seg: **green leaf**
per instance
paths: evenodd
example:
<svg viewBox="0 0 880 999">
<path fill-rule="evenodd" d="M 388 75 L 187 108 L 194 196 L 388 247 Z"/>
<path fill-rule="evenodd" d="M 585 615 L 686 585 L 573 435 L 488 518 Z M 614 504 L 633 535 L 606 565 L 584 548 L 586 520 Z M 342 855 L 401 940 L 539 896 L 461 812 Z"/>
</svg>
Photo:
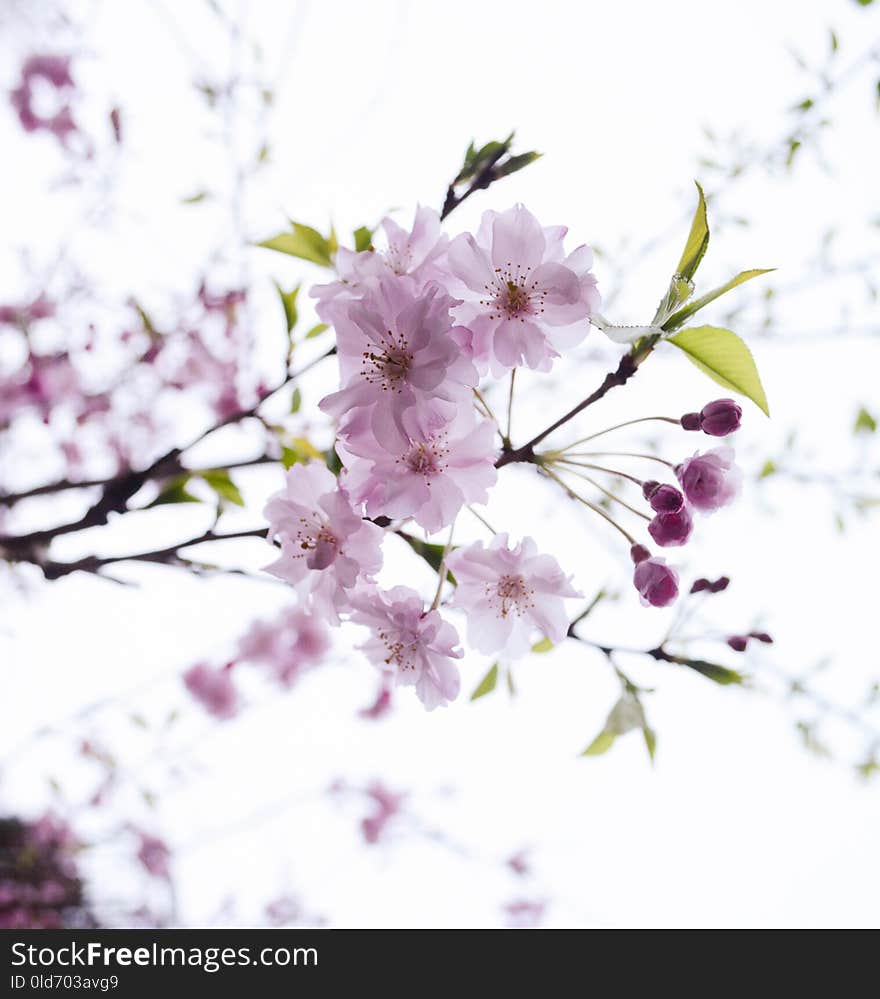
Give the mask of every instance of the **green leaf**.
<svg viewBox="0 0 880 999">
<path fill-rule="evenodd" d="M 486 695 L 494 690 L 496 686 L 498 677 L 498 663 L 494 664 L 483 678 L 471 696 L 470 700 L 473 701 Z"/>
<path fill-rule="evenodd" d="M 868 433 L 872 434 L 876 433 L 878 425 L 876 420 L 870 412 L 865 407 L 861 407 L 858 413 L 854 426 L 854 433 Z"/>
<path fill-rule="evenodd" d="M 507 683 L 509 694 L 512 698 L 516 696 L 516 691 L 513 678 L 512 670 L 508 667 L 506 674 Z"/>
<path fill-rule="evenodd" d="M 330 327 L 324 323 L 318 323 L 309 330 L 305 335 L 304 339 L 308 340 L 316 337 L 326 331 Z"/>
<path fill-rule="evenodd" d="M 754 402 L 769 417 L 769 409 L 765 393 L 752 354 L 744 342 L 733 332 L 722 327 L 702 326 L 684 329 L 668 338 L 668 342 L 681 349 L 696 366 L 723 387 L 746 396 Z"/>
<path fill-rule="evenodd" d="M 276 287 L 284 310 L 287 331 L 289 335 L 296 324 L 298 318 L 298 314 L 296 304 L 297 297 L 301 286 L 299 284 L 289 292 L 285 293 L 279 284 L 275 282 Z"/>
<path fill-rule="evenodd" d="M 686 281 L 691 281 L 706 251 L 709 241 L 709 232 L 705 196 L 700 184 L 695 181 L 699 197 L 697 208 L 695 212 L 686 245 L 675 273 Z"/>
<path fill-rule="evenodd" d="M 612 708 L 600 733 L 580 755 L 585 756 L 601 755 L 611 748 L 616 738 L 638 728 L 645 730 L 647 725 L 643 708 L 641 702 L 632 690 L 628 689 L 621 696 Z"/>
<path fill-rule="evenodd" d="M 500 164 L 494 171 L 494 175 L 496 179 L 508 176 L 522 169 L 541 158 L 544 154 L 534 151 L 529 152 L 509 157 L 506 161 Z"/>
<path fill-rule="evenodd" d="M 327 267 L 332 267 L 332 241 L 326 238 L 313 228 L 296 222 L 292 222 L 292 232 L 283 233 L 259 243 L 259 246 L 287 254 Z"/>
<path fill-rule="evenodd" d="M 609 750 L 614 743 L 616 738 L 615 734 L 604 729 L 589 745 L 580 755 L 583 756 L 595 756 L 603 754 Z"/>
<path fill-rule="evenodd" d="M 353 234 L 356 252 L 360 252 L 368 250 L 372 244 L 373 230 L 362 226 L 355 230 Z"/>
<path fill-rule="evenodd" d="M 181 198 L 181 203 L 184 204 L 190 205 L 199 203 L 210 197 L 210 193 L 206 190 L 202 190 L 187 197 Z"/>
<path fill-rule="evenodd" d="M 645 722 L 642 727 L 642 731 L 647 750 L 652 763 L 654 761 L 656 746 L 656 734 Z"/>
<path fill-rule="evenodd" d="M 306 463 L 313 459 L 324 460 L 324 456 L 306 437 L 295 437 L 282 446 L 281 461 L 286 470 L 296 463 Z"/>
<path fill-rule="evenodd" d="M 728 282 L 699 297 L 672 315 L 662 324 L 665 330 L 675 329 L 690 317 L 712 301 L 722 296 L 727 292 L 751 279 L 764 274 L 772 272 L 774 268 L 766 269 L 752 269 L 741 272 Z"/>
<path fill-rule="evenodd" d="M 179 503 L 202 502 L 184 488 L 190 479 L 190 475 L 182 475 L 173 479 L 162 489 L 157 497 L 148 505 L 147 509 L 162 505 Z"/>
<path fill-rule="evenodd" d="M 221 499 L 232 503 L 238 506 L 244 506 L 244 500 L 240 491 L 232 480 L 228 471 L 224 469 L 215 469 L 200 473 L 200 476 L 217 495 Z"/>
<path fill-rule="evenodd" d="M 300 388 L 295 388 L 291 397 L 291 404 L 290 411 L 292 415 L 300 411 L 302 401 L 302 396 Z"/>
<path fill-rule="evenodd" d="M 545 637 L 531 647 L 531 652 L 540 654 L 549 652 L 555 647 L 553 642 L 548 638 Z"/>
<path fill-rule="evenodd" d="M 681 658 L 677 660 L 680 664 L 692 669 L 709 679 L 721 685 L 727 685 L 742 684 L 746 678 L 741 673 L 718 664 L 702 660 Z"/>
<path fill-rule="evenodd" d="M 778 471 L 776 463 L 771 459 L 767 459 L 759 472 L 759 479 L 764 479 L 770 477 Z"/>
</svg>

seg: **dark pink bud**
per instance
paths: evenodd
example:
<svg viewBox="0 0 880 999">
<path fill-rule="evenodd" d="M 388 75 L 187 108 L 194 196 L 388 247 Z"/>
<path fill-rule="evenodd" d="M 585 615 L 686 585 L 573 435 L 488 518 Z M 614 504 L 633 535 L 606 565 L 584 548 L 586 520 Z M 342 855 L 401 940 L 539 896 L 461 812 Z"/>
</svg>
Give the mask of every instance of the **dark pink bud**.
<svg viewBox="0 0 880 999">
<path fill-rule="evenodd" d="M 707 578 L 699 578 L 691 585 L 690 593 L 693 594 L 711 590 L 712 583 Z"/>
<path fill-rule="evenodd" d="M 689 413 L 682 416 L 680 420 L 680 423 L 683 429 L 690 431 L 697 431 L 701 429 L 701 413 Z"/>
<path fill-rule="evenodd" d="M 773 644 L 773 639 L 767 632 L 751 632 L 748 637 L 752 638 L 765 644 Z"/>
<path fill-rule="evenodd" d="M 678 576 L 675 570 L 666 564 L 664 560 L 656 558 L 649 558 L 638 563 L 635 569 L 633 579 L 634 584 L 639 593 L 642 604 L 646 606 L 664 607 L 674 602 L 678 595 Z"/>
<path fill-rule="evenodd" d="M 743 652 L 746 650 L 748 643 L 748 636 L 732 636 L 727 639 L 727 643 L 730 648 L 737 652 Z"/>
<path fill-rule="evenodd" d="M 726 590 L 730 583 L 729 577 L 723 576 L 710 584 L 710 589 L 712 593 L 717 593 Z"/>
<path fill-rule="evenodd" d="M 650 551 L 642 545 L 637 544 L 632 546 L 630 554 L 633 562 L 637 565 L 642 562 L 650 558 Z"/>
<path fill-rule="evenodd" d="M 733 460 L 733 450 L 727 446 L 702 454 L 696 454 L 676 467 L 675 472 L 688 502 L 700 512 L 711 513 L 730 503 L 737 494 L 741 475 Z"/>
<path fill-rule="evenodd" d="M 693 522 L 687 506 L 682 506 L 678 511 L 664 513 L 658 513 L 648 525 L 648 531 L 655 542 L 662 547 L 675 547 L 684 545 L 690 538 L 693 528 Z"/>
<path fill-rule="evenodd" d="M 742 409 L 733 399 L 722 399 L 711 402 L 704 407 L 699 415 L 700 422 L 699 426 L 702 431 L 710 436 L 723 437 L 738 430 L 741 424 Z"/>
<path fill-rule="evenodd" d="M 677 512 L 682 508 L 684 501 L 682 493 L 672 485 L 662 484 L 655 481 L 643 483 L 643 494 L 655 512 Z"/>
</svg>

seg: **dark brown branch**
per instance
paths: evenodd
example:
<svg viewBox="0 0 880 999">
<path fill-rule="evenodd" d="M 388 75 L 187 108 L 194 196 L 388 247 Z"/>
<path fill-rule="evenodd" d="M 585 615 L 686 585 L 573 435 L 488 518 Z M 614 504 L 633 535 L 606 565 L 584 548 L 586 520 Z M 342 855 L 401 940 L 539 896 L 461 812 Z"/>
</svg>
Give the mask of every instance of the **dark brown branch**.
<svg viewBox="0 0 880 999">
<path fill-rule="evenodd" d="M 596 390 L 561 417 L 525 444 L 517 448 L 509 448 L 504 450 L 496 462 L 496 469 L 515 462 L 533 462 L 535 458 L 534 448 L 552 433 L 581 413 L 585 409 L 602 399 L 611 389 L 626 384 L 637 371 L 639 366 L 651 352 L 658 338 L 654 336 L 649 338 L 622 357 L 616 369 L 606 375 L 603 381 Z"/>
<path fill-rule="evenodd" d="M 127 561 L 137 561 L 171 565 L 186 565 L 190 563 L 180 555 L 181 550 L 200 544 L 218 541 L 246 538 L 267 538 L 267 528 L 258 528 L 222 534 L 210 530 L 198 536 L 165 548 L 144 552 L 102 557 L 90 556 L 68 563 L 47 561 L 42 566 L 46 579 L 54 580 L 78 571 L 96 573 L 105 566 Z"/>
</svg>

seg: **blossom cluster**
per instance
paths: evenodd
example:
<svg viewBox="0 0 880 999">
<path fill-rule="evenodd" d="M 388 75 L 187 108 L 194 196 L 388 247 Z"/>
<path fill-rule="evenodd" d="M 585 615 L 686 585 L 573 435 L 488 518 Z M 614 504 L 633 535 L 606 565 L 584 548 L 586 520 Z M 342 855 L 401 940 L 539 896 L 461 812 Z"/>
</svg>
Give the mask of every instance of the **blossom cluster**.
<svg viewBox="0 0 880 999">
<path fill-rule="evenodd" d="M 382 564 L 382 543 L 387 525 L 411 520 L 430 535 L 451 526 L 463 506 L 485 503 L 497 479 L 494 421 L 473 405 L 482 375 L 497 377 L 522 366 L 547 372 L 562 350 L 582 340 L 599 299 L 588 246 L 565 253 L 563 227 L 544 227 L 520 205 L 503 213 L 487 212 L 476 235 L 465 233 L 448 241 L 436 212 L 419 207 L 409 233 L 387 218 L 383 223 L 385 250 L 337 251 L 337 281 L 314 289 L 319 317 L 335 328 L 341 387 L 321 402 L 321 409 L 337 421 L 336 451 L 343 466 L 338 478 L 318 461 L 290 468 L 285 489 L 270 500 L 265 512 L 281 554 L 268 570 L 291 583 L 315 614 L 337 623 L 345 619 L 370 629 L 363 651 L 393 684 L 412 685 L 428 709 L 448 703 L 459 694 L 459 634 L 438 608 L 407 586 L 380 587 L 375 580 Z M 470 644 L 480 651 L 513 658 L 527 652 L 536 633 L 560 642 L 568 626 L 564 600 L 579 595 L 553 557 L 539 553 L 533 539 L 497 534 L 488 546 L 478 543 L 449 552 L 446 566 L 459 583 L 451 605 L 468 611 Z"/>
<path fill-rule="evenodd" d="M 96 925 L 89 910 L 74 857 L 77 844 L 69 827 L 51 815 L 45 815 L 35 821 L 26 822 L 15 818 L 0 818 L 0 929 L 86 927 Z"/>
</svg>

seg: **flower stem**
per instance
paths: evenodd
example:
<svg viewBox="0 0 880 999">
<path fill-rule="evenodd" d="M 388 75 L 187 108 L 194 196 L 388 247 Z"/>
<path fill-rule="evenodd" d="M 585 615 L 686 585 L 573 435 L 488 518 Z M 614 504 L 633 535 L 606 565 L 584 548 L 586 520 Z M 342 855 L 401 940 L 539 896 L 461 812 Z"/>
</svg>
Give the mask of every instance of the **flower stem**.
<svg viewBox="0 0 880 999">
<path fill-rule="evenodd" d="M 637 516 L 647 521 L 652 519 L 643 512 L 632 506 L 614 493 L 601 485 L 592 478 L 581 472 L 570 469 L 566 469 L 567 472 L 582 479 L 590 484 L 610 499 L 616 502 Z"/>
<path fill-rule="evenodd" d="M 607 521 L 610 524 L 621 534 L 626 538 L 630 545 L 634 545 L 638 542 L 623 527 L 600 507 L 590 502 L 570 488 L 563 480 L 550 469 L 544 466 L 544 472 L 561 486 L 570 497 L 577 500 Z"/>
<path fill-rule="evenodd" d="M 601 452 L 565 452 L 571 457 L 624 457 L 639 458 L 654 461 L 662 464 L 671 469 L 675 468 L 674 464 L 658 456 L 640 452 Z"/>
<path fill-rule="evenodd" d="M 660 421 L 680 425 L 680 421 L 678 419 L 662 416 L 650 416 L 626 421 L 607 428 L 585 437 L 571 443 L 561 450 L 565 451 L 605 435 L 619 429 L 645 422 L 654 421 Z"/>
</svg>

